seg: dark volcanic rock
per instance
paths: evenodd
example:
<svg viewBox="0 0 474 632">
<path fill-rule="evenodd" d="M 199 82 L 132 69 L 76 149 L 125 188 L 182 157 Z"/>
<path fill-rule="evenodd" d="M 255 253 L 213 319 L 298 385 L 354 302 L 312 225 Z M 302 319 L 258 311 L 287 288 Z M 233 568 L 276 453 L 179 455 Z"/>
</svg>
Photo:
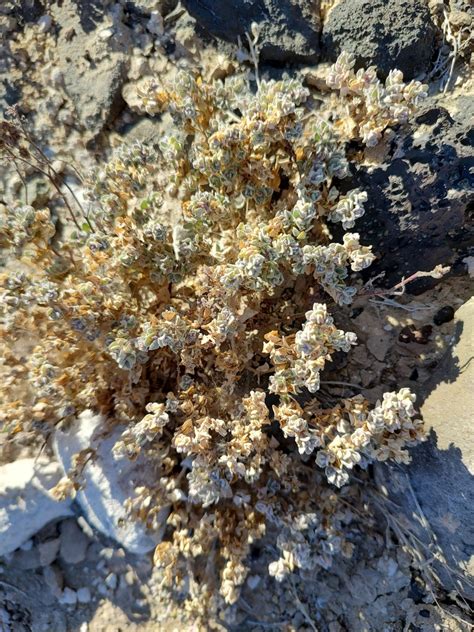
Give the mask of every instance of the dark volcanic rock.
<svg viewBox="0 0 474 632">
<path fill-rule="evenodd" d="M 437 312 L 433 318 L 433 322 L 438 326 L 451 321 L 454 317 L 454 311 L 453 307 L 449 306 L 444 306 Z"/>
<path fill-rule="evenodd" d="M 398 130 L 392 142 L 390 154 L 381 167 L 360 167 L 354 177 L 357 185 L 367 192 L 366 212 L 358 227 L 364 238 L 365 243 L 372 244 L 374 252 L 379 258 L 367 272 L 370 277 L 385 271 L 385 285 L 389 287 L 418 270 L 431 270 L 438 264 L 452 264 L 466 256 L 474 242 L 474 225 L 468 221 L 474 199 L 474 136 L 469 124 L 469 104 L 460 109 L 454 120 L 445 108 L 429 107 L 413 121 L 412 125 Z M 415 292 L 422 291 L 434 283 L 429 277 L 409 285 L 408 289 Z"/>
<path fill-rule="evenodd" d="M 419 0 L 341 0 L 329 14 L 322 33 L 322 51 L 325 59 L 334 61 L 341 51 L 345 50 L 355 55 L 358 66 L 375 65 L 383 78 L 390 70 L 396 68 L 402 70 L 406 79 L 410 79 L 429 68 L 434 48 L 435 28 L 427 5 Z"/>
<path fill-rule="evenodd" d="M 184 4 L 190 13 L 209 33 L 227 41 L 236 43 L 239 36 L 246 43 L 245 33 L 251 34 L 251 23 L 257 23 L 261 29 L 259 40 L 261 47 L 261 60 L 284 62 L 316 61 L 319 55 L 319 34 L 320 30 L 319 11 L 319 0 L 252 0 L 227 0 L 220 2 L 213 0 L 184 0 Z"/>
</svg>

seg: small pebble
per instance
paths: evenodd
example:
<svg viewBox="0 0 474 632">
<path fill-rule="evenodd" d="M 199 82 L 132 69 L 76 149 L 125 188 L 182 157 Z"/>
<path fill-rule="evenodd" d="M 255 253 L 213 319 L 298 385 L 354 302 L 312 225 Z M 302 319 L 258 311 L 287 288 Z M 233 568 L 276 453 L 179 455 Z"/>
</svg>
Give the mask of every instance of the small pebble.
<svg viewBox="0 0 474 632">
<path fill-rule="evenodd" d="M 100 557 L 105 559 L 107 560 L 111 560 L 114 556 L 114 549 L 109 547 L 102 549 L 99 555 L 100 555 Z"/>
<path fill-rule="evenodd" d="M 125 573 L 124 578 L 125 576 L 125 582 L 126 582 L 128 586 L 132 586 L 135 582 L 136 580 L 136 576 L 134 571 L 133 570 L 129 570 Z"/>
<path fill-rule="evenodd" d="M 63 74 L 59 68 L 53 68 L 51 71 L 50 75 L 50 79 L 51 81 L 54 85 L 58 85 L 62 84 L 64 78 Z"/>
<path fill-rule="evenodd" d="M 146 25 L 148 31 L 153 34 L 158 36 L 163 35 L 164 31 L 163 21 L 163 17 L 161 15 L 158 11 L 152 11 L 151 16 Z"/>
<path fill-rule="evenodd" d="M 124 10 L 123 7 L 120 2 L 115 2 L 110 8 L 108 12 L 109 14 L 112 18 L 114 22 L 117 21 L 121 21 L 123 17 Z"/>
<path fill-rule="evenodd" d="M 117 576 L 115 573 L 111 573 L 105 578 L 105 582 L 106 586 L 112 590 L 115 590 L 117 586 L 118 581 Z"/>
<path fill-rule="evenodd" d="M 112 28 L 104 28 L 106 29 L 102 29 L 98 34 L 98 37 L 102 40 L 107 40 L 111 38 L 114 32 Z"/>
<path fill-rule="evenodd" d="M 77 523 L 81 529 L 88 538 L 92 539 L 94 538 L 94 534 L 93 530 L 89 524 L 83 516 L 79 516 L 77 519 Z"/>
<path fill-rule="evenodd" d="M 106 570 L 107 568 L 107 566 L 104 560 L 101 560 L 96 566 L 97 571 L 102 572 Z"/>
<path fill-rule="evenodd" d="M 128 592 L 129 588 L 129 586 L 126 580 L 125 575 L 120 575 L 119 577 L 118 590 L 120 592 Z"/>
<path fill-rule="evenodd" d="M 132 58 L 131 65 L 131 72 L 137 79 L 145 74 L 148 67 L 148 60 L 144 57 L 140 55 L 136 55 L 136 56 Z"/>
<path fill-rule="evenodd" d="M 89 603 L 91 600 L 91 595 L 90 591 L 88 587 L 82 587 L 77 590 L 77 599 L 79 603 Z"/>
<path fill-rule="evenodd" d="M 474 278 L 474 256 L 468 256 L 470 257 L 466 257 L 462 260 L 465 265 L 467 268 L 468 273 L 471 278 Z"/>
<path fill-rule="evenodd" d="M 398 570 L 398 566 L 395 560 L 393 559 L 389 559 L 387 563 L 387 567 L 386 568 L 388 577 L 394 577 Z"/>
<path fill-rule="evenodd" d="M 176 502 L 185 501 L 186 499 L 186 494 L 180 489 L 175 489 L 171 492 L 170 497 L 171 501 Z"/>
<path fill-rule="evenodd" d="M 257 588 L 261 581 L 261 578 L 257 575 L 250 575 L 247 580 L 247 584 L 251 590 L 253 590 Z"/>
<path fill-rule="evenodd" d="M 40 562 L 42 566 L 49 566 L 53 562 L 54 562 L 58 554 L 60 546 L 60 538 L 54 538 L 40 543 L 38 547 Z"/>
<path fill-rule="evenodd" d="M 14 17 L 10 16 L 5 16 L 4 19 L 4 24 L 5 32 L 14 31 L 17 27 L 17 21 Z"/>
<path fill-rule="evenodd" d="M 62 594 L 59 598 L 58 600 L 61 604 L 68 605 L 75 605 L 77 602 L 77 593 L 69 587 L 65 587 Z"/>
<path fill-rule="evenodd" d="M 433 321 L 435 325 L 439 326 L 445 323 L 452 321 L 454 317 L 455 312 L 452 306 L 444 306 L 437 312 L 433 318 Z"/>
<path fill-rule="evenodd" d="M 64 170 L 66 166 L 66 164 L 63 160 L 57 159 L 52 162 L 52 168 L 58 173 L 63 173 Z"/>
<path fill-rule="evenodd" d="M 23 551 L 20 549 L 15 552 L 12 557 L 10 564 L 17 569 L 24 570 L 31 570 L 40 568 L 43 564 L 41 562 L 39 552 L 37 548 L 35 548 L 29 551 Z"/>
<path fill-rule="evenodd" d="M 45 33 L 49 31 L 52 25 L 52 20 L 51 16 L 46 14 L 47 15 L 44 15 L 39 19 L 37 23 L 41 32 Z"/>
<path fill-rule="evenodd" d="M 61 522 L 60 533 L 61 542 L 60 551 L 60 557 L 66 562 L 72 564 L 77 564 L 81 562 L 85 559 L 88 546 L 89 546 L 89 540 L 82 530 L 78 527 L 77 522 L 73 519 L 69 519 Z"/>
<path fill-rule="evenodd" d="M 427 344 L 430 339 L 432 332 L 432 325 L 425 325 L 418 329 L 413 325 L 407 325 L 401 329 L 399 333 L 398 340 L 406 344 L 413 342 L 419 344 Z"/>
<path fill-rule="evenodd" d="M 50 590 L 53 595 L 58 598 L 61 596 L 64 583 L 64 578 L 62 572 L 56 565 L 52 565 L 47 567 L 43 568 L 43 577 L 47 586 Z"/>
<path fill-rule="evenodd" d="M 33 545 L 33 541 L 34 540 L 30 539 L 25 542 L 19 547 L 22 551 L 29 551 L 32 549 Z"/>
</svg>

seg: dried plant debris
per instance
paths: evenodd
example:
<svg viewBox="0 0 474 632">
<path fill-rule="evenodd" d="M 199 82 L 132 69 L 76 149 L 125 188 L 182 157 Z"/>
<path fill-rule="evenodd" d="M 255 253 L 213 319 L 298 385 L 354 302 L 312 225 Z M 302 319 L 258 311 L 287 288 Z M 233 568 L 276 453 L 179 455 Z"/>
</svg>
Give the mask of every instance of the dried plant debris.
<svg viewBox="0 0 474 632">
<path fill-rule="evenodd" d="M 354 71 L 354 60 L 344 52 L 331 69 L 328 84 L 336 93 L 317 110 L 308 90 L 297 79 L 263 80 L 256 71 L 254 92 L 245 74 L 207 82 L 195 72 L 179 72 L 172 86 L 152 81 L 141 93 L 141 107 L 151 116 L 168 111 L 174 124 L 154 148 L 140 142 L 122 148 L 88 180 L 85 202 L 68 201 L 69 218 L 63 213 L 61 233 L 52 210 L 27 205 L 2 209 L 0 243 L 14 263 L 1 274 L 1 419 L 7 443 L 16 443 L 28 432 L 46 441 L 57 429 L 66 430 L 84 410 L 103 415 L 95 440 L 125 426 L 113 449 L 116 456 L 147 460 L 155 475 L 126 502 L 129 519 L 143 522 L 152 532 L 167 527 L 153 557 L 164 583 L 194 616 L 206 617 L 236 603 L 248 575 L 251 547 L 271 529 L 277 534 L 274 554 L 266 568 L 279 582 L 298 569 L 310 573 L 330 568 L 335 557 L 351 558 L 355 545 L 352 528 L 366 470 L 373 461 L 409 462 L 409 448 L 425 438 L 409 388 L 386 393 L 374 405 L 360 395 L 331 401 L 321 395 L 321 374 L 335 354 L 347 354 L 357 342 L 355 334 L 338 329 L 330 309 L 350 305 L 362 286 L 357 274 L 375 259 L 363 236 L 351 230 L 364 212 L 365 191 L 341 186 L 356 155 L 346 153 L 349 140 L 371 148 L 379 142 L 387 127 L 406 122 L 426 95 L 426 87 L 414 80 L 405 85 L 400 72 L 391 71 L 383 84 L 372 69 Z M 96 455 L 91 448 L 80 451 L 53 492 L 59 500 L 78 492 L 84 484 L 84 470 Z M 16 119 L 2 122 L 0 150 L 13 160 L 28 159 Z M 331 235 L 341 224 L 340 240 Z"/>
</svg>

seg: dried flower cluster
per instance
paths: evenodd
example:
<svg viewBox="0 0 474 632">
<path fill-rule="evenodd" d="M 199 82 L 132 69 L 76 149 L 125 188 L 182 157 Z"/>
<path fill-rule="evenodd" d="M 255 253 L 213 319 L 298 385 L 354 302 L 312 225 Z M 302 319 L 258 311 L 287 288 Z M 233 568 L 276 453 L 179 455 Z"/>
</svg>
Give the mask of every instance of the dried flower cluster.
<svg viewBox="0 0 474 632">
<path fill-rule="evenodd" d="M 280 555 L 268 569 L 279 580 L 294 569 L 328 568 L 335 554 L 351 555 L 352 545 L 345 535 L 352 514 L 341 500 L 357 493 L 357 486 L 347 485 L 354 467 L 364 468 L 375 460 L 408 461 L 406 448 L 423 438 L 413 407 L 414 396 L 406 389 L 388 394 L 372 408 L 360 395 L 331 406 L 318 399 L 321 373 L 335 352 L 349 352 L 357 336 L 336 328 L 326 303 L 349 304 L 357 291 L 348 276 L 369 266 L 374 257 L 356 233 L 345 233 L 340 241 L 332 241 L 329 221 L 349 230 L 363 213 L 366 193 L 356 189 L 343 193 L 338 188 L 348 173 L 345 145 L 353 137 L 374 145 L 387 125 L 404 121 L 425 91 L 419 83 L 402 84 L 400 73 L 392 73 L 383 88 L 372 69 L 354 74 L 351 60 L 344 53 L 331 71 L 330 84 L 339 90 L 341 108 L 314 109 L 308 90 L 295 80 L 261 81 L 254 95 L 243 77 L 206 83 L 198 76 L 181 73 L 172 87 L 152 85 L 142 101 L 149 114 L 170 111 L 175 126 L 155 149 L 140 143 L 120 150 L 89 183 L 87 220 L 79 230 L 58 232 L 57 221 L 47 209 L 10 208 L 1 219 L 0 240 L 14 258 L 13 272 L 7 268 L 0 276 L 2 349 L 0 418 L 12 442 L 20 431 L 31 429 L 46 436 L 88 408 L 106 415 L 108 427 L 125 424 L 116 452 L 134 458 L 140 455 L 154 461 L 158 478 L 148 487 L 139 488 L 129 504 L 130 513 L 153 527 L 168 514 L 166 533 L 154 556 L 163 567 L 165 579 L 179 589 L 186 585 L 192 598 L 198 581 L 200 603 L 214 595 L 235 603 L 248 571 L 247 559 L 251 546 L 270 526 L 277 529 Z"/>
<path fill-rule="evenodd" d="M 347 98 L 347 104 L 349 120 L 354 127 L 356 133 L 368 147 L 375 146 L 380 140 L 383 132 L 388 126 L 406 122 L 411 114 L 415 111 L 421 102 L 427 95 L 427 86 L 417 81 L 411 81 L 407 84 L 403 83 L 403 73 L 398 70 L 391 70 L 383 85 L 378 78 L 375 68 L 363 69 L 354 72 L 355 61 L 353 56 L 347 52 L 343 52 L 332 68 L 328 78 L 328 85 L 332 88 L 337 89 L 340 95 Z"/>
</svg>

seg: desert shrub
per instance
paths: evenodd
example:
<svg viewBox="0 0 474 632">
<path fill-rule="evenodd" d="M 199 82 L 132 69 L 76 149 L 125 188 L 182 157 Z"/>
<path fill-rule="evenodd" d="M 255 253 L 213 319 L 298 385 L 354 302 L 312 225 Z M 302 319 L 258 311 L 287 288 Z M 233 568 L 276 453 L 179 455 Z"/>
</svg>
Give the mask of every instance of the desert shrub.
<svg viewBox="0 0 474 632">
<path fill-rule="evenodd" d="M 349 169 L 348 141 L 375 146 L 388 126 L 404 123 L 426 93 L 419 82 L 403 83 L 400 72 L 392 72 L 382 85 L 373 69 L 353 71 L 353 60 L 344 53 L 332 68 L 327 82 L 335 93 L 319 108 L 299 80 L 259 81 L 253 93 L 245 76 L 207 83 L 199 76 L 182 72 L 173 86 L 152 85 L 143 97 L 143 106 L 150 115 L 169 111 L 174 124 L 156 148 L 138 143 L 120 149 L 87 186 L 87 217 L 61 230 L 50 210 L 25 206 L 6 210 L 1 221 L 0 244 L 9 251 L 9 264 L 1 276 L 1 420 L 9 442 L 27 432 L 46 437 L 88 408 L 105 416 L 103 432 L 119 425 L 124 430 L 114 450 L 133 459 L 141 455 L 154 463 L 157 478 L 128 501 L 131 516 L 153 527 L 169 506 L 165 539 L 156 547 L 155 562 L 163 567 L 163 578 L 178 589 L 186 583 L 199 608 L 205 595 L 234 604 L 247 575 L 249 549 L 270 527 L 278 532 L 278 555 L 268 569 L 278 581 L 296 569 L 328 568 L 335 555 L 351 556 L 353 546 L 345 528 L 352 518 L 347 501 L 359 493 L 350 478 L 355 467 L 360 471 L 376 460 L 409 461 L 408 447 L 422 439 L 421 422 L 416 419 L 413 394 L 407 389 L 389 393 L 373 406 L 359 395 L 331 405 L 318 398 L 321 374 L 334 352 L 349 352 L 357 337 L 336 327 L 330 305 L 350 305 L 360 286 L 356 274 L 372 263 L 372 251 L 357 232 L 346 232 L 335 242 L 330 231 L 337 222 L 350 231 L 364 212 L 365 192 L 343 186 Z M 58 497 L 79 490 L 87 458 L 79 454 L 74 468 L 55 490 Z M 13 122 L 2 127 L 2 148 L 10 157 L 19 143 Z"/>
</svg>

